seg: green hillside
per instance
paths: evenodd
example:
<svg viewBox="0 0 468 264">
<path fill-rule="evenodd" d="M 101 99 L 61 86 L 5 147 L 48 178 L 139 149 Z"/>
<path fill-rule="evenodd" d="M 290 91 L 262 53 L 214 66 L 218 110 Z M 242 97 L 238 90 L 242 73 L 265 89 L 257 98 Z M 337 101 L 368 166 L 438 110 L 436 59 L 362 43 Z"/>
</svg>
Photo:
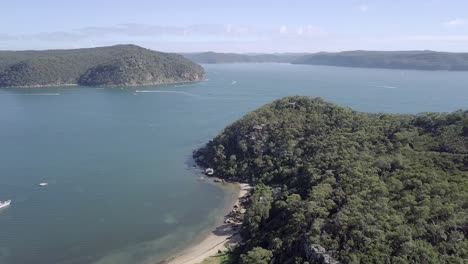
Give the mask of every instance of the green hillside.
<svg viewBox="0 0 468 264">
<path fill-rule="evenodd" d="M 347 52 L 331 53 L 322 52 L 303 56 L 291 62 L 294 64 L 301 64 L 324 65 L 336 66 L 355 67 L 377 68 L 400 69 L 437 70 L 465 71 L 468 70 L 468 53 L 456 53 L 427 51 L 345 51 Z"/>
<path fill-rule="evenodd" d="M 414 115 L 363 113 L 329 103 L 318 98 L 300 97 L 287 97 L 262 107 L 229 126 L 203 148 L 195 152 L 194 157 L 201 166 L 214 168 L 216 176 L 226 179 L 252 183 L 255 187 L 242 225 L 243 244 L 233 254 L 242 263 L 267 263 L 273 259 L 275 263 L 389 263 L 464 263 L 468 257 L 468 132 L 468 111 L 458 111 L 451 113 L 425 113 Z"/>
<path fill-rule="evenodd" d="M 182 54 L 187 58 L 199 63 L 210 64 L 237 63 L 258 63 L 273 62 L 299 64 L 321 65 L 351 67 L 399 69 L 434 70 L 468 71 L 468 53 L 458 53 L 427 51 L 346 51 L 335 53 L 330 52 L 308 53 L 287 53 L 265 54 L 247 54 L 225 53 L 207 52 Z"/>
<path fill-rule="evenodd" d="M 141 85 L 148 85 L 175 82 L 195 81 L 203 78 L 203 68 L 179 55 L 158 52 L 132 45 L 117 45 L 117 46 L 70 50 L 24 51 L 0 51 L 0 87 L 43 86 L 52 86 L 72 84 L 87 85 L 114 85 L 118 86 Z"/>
<path fill-rule="evenodd" d="M 305 54 L 296 53 L 272 54 L 244 54 L 228 53 L 206 52 L 202 52 L 200 53 L 184 53 L 183 56 L 197 63 L 210 64 L 238 63 L 263 63 L 270 62 L 287 63 L 291 62 Z"/>
</svg>

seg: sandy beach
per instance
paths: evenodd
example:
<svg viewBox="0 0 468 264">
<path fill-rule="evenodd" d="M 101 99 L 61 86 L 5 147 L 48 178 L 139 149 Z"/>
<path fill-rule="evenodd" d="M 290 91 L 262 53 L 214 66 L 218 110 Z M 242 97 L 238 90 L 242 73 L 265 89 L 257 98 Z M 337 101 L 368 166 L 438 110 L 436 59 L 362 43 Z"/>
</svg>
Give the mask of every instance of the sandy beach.
<svg viewBox="0 0 468 264">
<path fill-rule="evenodd" d="M 163 262 L 166 264 L 197 264 L 209 257 L 214 256 L 220 251 L 226 250 L 226 245 L 240 241 L 240 236 L 231 224 L 223 223 L 210 232 L 203 240 L 183 250 L 171 258 Z M 249 184 L 239 184 L 240 186 L 238 198 L 232 206 L 240 206 L 239 199 L 247 195 L 251 188 Z"/>
</svg>

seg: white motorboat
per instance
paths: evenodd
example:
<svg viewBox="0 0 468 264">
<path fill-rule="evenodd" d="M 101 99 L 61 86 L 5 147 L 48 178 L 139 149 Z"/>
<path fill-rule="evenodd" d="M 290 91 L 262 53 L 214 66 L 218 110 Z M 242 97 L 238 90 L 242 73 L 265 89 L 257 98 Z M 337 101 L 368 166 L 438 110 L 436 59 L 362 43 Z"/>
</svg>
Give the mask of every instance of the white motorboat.
<svg viewBox="0 0 468 264">
<path fill-rule="evenodd" d="M 7 200 L 3 202 L 1 200 L 0 203 L 0 209 L 6 207 L 10 205 L 11 201 L 12 200 Z"/>
<path fill-rule="evenodd" d="M 209 176 L 212 176 L 214 173 L 214 169 L 210 168 L 208 168 L 205 170 L 205 174 Z"/>
</svg>

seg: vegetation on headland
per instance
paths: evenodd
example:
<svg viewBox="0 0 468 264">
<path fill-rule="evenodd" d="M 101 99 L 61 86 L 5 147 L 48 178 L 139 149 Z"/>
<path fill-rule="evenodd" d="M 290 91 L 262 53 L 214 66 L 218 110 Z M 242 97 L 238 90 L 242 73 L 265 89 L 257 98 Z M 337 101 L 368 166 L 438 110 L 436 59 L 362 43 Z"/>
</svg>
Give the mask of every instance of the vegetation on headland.
<svg viewBox="0 0 468 264">
<path fill-rule="evenodd" d="M 216 176 L 229 180 L 249 182 L 255 185 L 242 227 L 243 242 L 233 253 L 232 257 L 239 263 L 310 263 L 463 263 L 468 257 L 468 111 L 458 111 L 451 113 L 425 113 L 414 115 L 363 113 L 328 103 L 319 98 L 299 97 L 287 97 L 262 107 L 229 126 L 205 147 L 195 152 L 195 159 L 203 166 L 214 168 Z"/>
<path fill-rule="evenodd" d="M 122 86 L 145 85 L 202 80 L 204 73 L 203 68 L 180 55 L 158 52 L 133 45 L 118 45 L 116 46 L 69 50 L 21 51 L 0 51 L 0 87 L 23 87 L 68 85 L 72 84 L 87 85 Z"/>
<path fill-rule="evenodd" d="M 323 65 L 353 67 L 377 68 L 398 69 L 436 70 L 463 71 L 468 71 L 468 53 L 434 52 L 436 51 L 347 51 L 345 52 L 332 53 L 324 52 L 303 56 L 291 62 L 294 64 L 302 64 Z"/>
<path fill-rule="evenodd" d="M 265 63 L 270 62 L 287 63 L 291 62 L 305 54 L 306 53 L 289 53 L 267 54 L 245 54 L 229 53 L 207 52 L 203 52 L 199 53 L 187 53 L 181 54 L 191 60 L 197 63 L 211 64 L 234 63 Z"/>
<path fill-rule="evenodd" d="M 197 53 L 187 53 L 182 55 L 198 63 L 215 64 L 224 63 L 251 63 L 276 62 L 298 64 L 323 65 L 350 67 L 380 68 L 395 69 L 439 70 L 464 71 L 468 71 L 468 53 L 437 52 L 435 51 L 346 51 L 334 53 L 333 52 L 305 53 L 288 53 L 266 54 L 246 54 L 224 53 L 207 52 Z"/>
<path fill-rule="evenodd" d="M 225 253 L 222 253 L 222 254 L 215 256 L 210 257 L 204 260 L 201 264 L 232 264 L 233 262 L 230 255 Z"/>
</svg>

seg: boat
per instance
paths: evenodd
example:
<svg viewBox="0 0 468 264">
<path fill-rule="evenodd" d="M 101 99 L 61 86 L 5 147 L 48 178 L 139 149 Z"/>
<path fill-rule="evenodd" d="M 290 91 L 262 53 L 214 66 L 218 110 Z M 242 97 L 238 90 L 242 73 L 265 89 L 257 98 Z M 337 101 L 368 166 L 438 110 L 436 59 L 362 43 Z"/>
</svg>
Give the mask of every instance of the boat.
<svg viewBox="0 0 468 264">
<path fill-rule="evenodd" d="M 205 174 L 209 176 L 212 176 L 214 173 L 214 169 L 210 168 L 208 168 L 205 170 Z"/>
<path fill-rule="evenodd" d="M 46 186 L 49 184 L 46 182 L 42 182 L 37 185 L 41 186 Z"/>
<path fill-rule="evenodd" d="M 10 205 L 11 201 L 12 200 L 7 200 L 3 202 L 1 200 L 0 203 L 0 209 L 6 207 Z"/>
</svg>

